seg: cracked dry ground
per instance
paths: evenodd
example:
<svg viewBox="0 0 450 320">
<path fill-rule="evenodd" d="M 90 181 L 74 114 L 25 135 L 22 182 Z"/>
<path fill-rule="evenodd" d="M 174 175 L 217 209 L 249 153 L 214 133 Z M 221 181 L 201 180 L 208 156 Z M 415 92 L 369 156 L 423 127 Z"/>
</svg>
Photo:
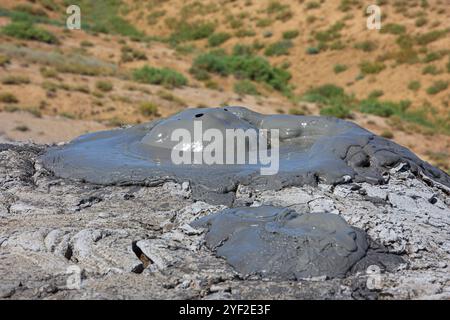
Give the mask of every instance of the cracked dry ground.
<svg viewBox="0 0 450 320">
<path fill-rule="evenodd" d="M 387 185 L 375 186 L 364 183 L 353 183 L 337 186 L 293 187 L 278 191 L 259 191 L 240 186 L 236 193 L 235 206 L 268 204 L 289 207 L 299 212 L 328 212 L 339 214 L 350 224 L 366 231 L 373 241 L 372 245 L 402 257 L 405 262 L 394 267 L 381 266 L 380 284 L 371 290 L 367 287 L 368 273 L 352 271 L 345 279 L 305 279 L 297 281 L 274 281 L 239 275 L 222 259 L 218 258 L 203 245 L 203 232 L 188 226 L 192 220 L 226 208 L 192 201 L 187 183 L 180 185 L 169 183 L 154 187 L 126 186 L 98 186 L 56 178 L 40 166 L 36 159 L 38 154 L 44 150 L 43 146 L 2 144 L 0 148 L 0 297 L 18 299 L 284 299 L 359 299 L 450 298 L 450 275 L 448 263 L 450 259 L 450 203 L 449 190 L 425 178 L 417 178 L 402 166 L 391 170 Z M 67 268 L 75 264 L 82 269 L 82 287 L 76 291 L 66 288 Z"/>
</svg>

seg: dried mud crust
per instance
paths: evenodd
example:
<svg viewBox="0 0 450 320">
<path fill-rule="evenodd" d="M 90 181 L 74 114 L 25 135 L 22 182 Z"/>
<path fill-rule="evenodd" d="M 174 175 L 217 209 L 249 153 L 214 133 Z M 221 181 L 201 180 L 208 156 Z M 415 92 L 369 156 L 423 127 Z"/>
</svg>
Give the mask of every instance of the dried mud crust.
<svg viewBox="0 0 450 320">
<path fill-rule="evenodd" d="M 184 298 L 201 299 L 376 299 L 450 298 L 450 241 L 448 233 L 450 222 L 450 200 L 445 188 L 431 180 L 424 181 L 411 173 L 407 166 L 398 166 L 391 170 L 386 184 L 380 185 L 358 182 L 334 186 L 326 184 L 285 188 L 281 190 L 256 190 L 250 186 L 238 185 L 235 196 L 235 206 L 250 206 L 269 205 L 289 208 L 297 212 L 312 213 L 326 212 L 338 215 L 350 225 L 367 233 L 369 240 L 367 254 L 353 266 L 345 278 L 317 277 L 295 281 L 262 279 L 256 276 L 244 277 L 204 245 L 205 234 L 189 225 L 194 221 L 221 211 L 228 207 L 193 200 L 191 185 L 168 182 L 156 187 L 128 186 L 101 186 L 58 178 L 41 166 L 37 158 L 47 148 L 33 145 L 0 145 L 0 294 L 1 298 L 66 299 L 84 298 L 95 299 L 180 299 Z M 404 262 L 382 260 L 377 286 L 368 288 L 368 267 L 380 261 L 379 254 L 400 257 Z M 80 290 L 67 290 L 67 267 L 76 265 L 82 270 L 82 284 Z"/>
</svg>

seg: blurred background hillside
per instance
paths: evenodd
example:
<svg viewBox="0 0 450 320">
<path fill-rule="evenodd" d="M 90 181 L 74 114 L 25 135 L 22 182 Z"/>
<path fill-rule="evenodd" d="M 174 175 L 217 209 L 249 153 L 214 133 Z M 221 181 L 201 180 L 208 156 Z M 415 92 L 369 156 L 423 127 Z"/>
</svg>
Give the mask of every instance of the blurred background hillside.
<svg viewBox="0 0 450 320">
<path fill-rule="evenodd" d="M 223 0 L 219 1 L 207 0 L 0 0 L 0 141 L 17 140 L 30 140 L 41 143 L 67 141 L 83 133 L 129 124 L 134 124 L 169 115 L 188 107 L 242 105 L 263 113 L 328 115 L 351 120 L 374 132 L 408 147 L 425 159 L 450 172 L 450 0 Z M 73 3 L 81 7 L 82 30 L 67 30 L 66 25 L 66 8 Z M 378 4 L 382 11 L 382 30 L 368 30 L 366 9 L 369 4 Z"/>
</svg>

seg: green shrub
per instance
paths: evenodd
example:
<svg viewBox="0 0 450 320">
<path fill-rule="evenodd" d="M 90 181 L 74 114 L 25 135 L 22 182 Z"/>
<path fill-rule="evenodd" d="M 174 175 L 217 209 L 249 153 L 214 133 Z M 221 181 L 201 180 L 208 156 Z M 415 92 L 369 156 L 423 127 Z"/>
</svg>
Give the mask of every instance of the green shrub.
<svg viewBox="0 0 450 320">
<path fill-rule="evenodd" d="M 420 45 L 426 45 L 432 42 L 436 41 L 445 36 L 448 32 L 447 30 L 433 30 L 435 31 L 431 31 L 424 34 L 418 35 L 416 38 L 416 42 Z"/>
<path fill-rule="evenodd" d="M 261 57 L 252 55 L 228 55 L 222 50 L 215 50 L 198 56 L 194 61 L 190 71 L 197 79 L 208 79 L 208 73 L 214 73 L 223 76 L 227 76 L 231 74 L 240 79 L 244 79 L 266 83 L 275 89 L 284 92 L 288 92 L 288 83 L 291 77 L 290 73 L 285 70 L 271 66 L 267 60 Z"/>
<path fill-rule="evenodd" d="M 279 3 L 278 1 L 273 0 L 271 1 L 270 1 L 267 7 L 266 12 L 269 14 L 274 14 L 279 13 L 288 9 L 289 9 L 289 6 L 284 4 Z"/>
<path fill-rule="evenodd" d="M 276 56 L 287 55 L 289 54 L 289 50 L 293 47 L 293 43 L 291 41 L 287 40 L 283 40 L 272 44 L 268 46 L 264 53 L 267 56 Z"/>
<path fill-rule="evenodd" d="M 338 8 L 340 10 L 343 12 L 346 12 L 352 9 L 352 7 L 360 4 L 358 0 L 341 0 L 341 2 Z"/>
<path fill-rule="evenodd" d="M 96 84 L 96 88 L 101 91 L 104 92 L 109 92 L 113 90 L 113 84 L 109 81 L 97 81 Z"/>
<path fill-rule="evenodd" d="M 239 38 L 250 37 L 252 37 L 256 35 L 256 32 L 252 30 L 248 29 L 240 29 L 235 32 L 235 36 Z"/>
<path fill-rule="evenodd" d="M 434 82 L 433 85 L 427 88 L 426 92 L 431 95 L 435 95 L 447 89 L 449 84 L 447 81 L 440 80 Z"/>
<path fill-rule="evenodd" d="M 8 36 L 20 39 L 37 41 L 46 43 L 51 44 L 58 44 L 59 42 L 55 35 L 46 30 L 36 27 L 32 24 L 27 22 L 12 22 L 1 29 L 2 33 Z"/>
<path fill-rule="evenodd" d="M 215 24 L 207 22 L 196 22 L 190 23 L 185 21 L 181 21 L 176 24 L 176 30 L 171 34 L 170 39 L 171 41 L 175 42 L 188 41 L 192 41 L 199 40 L 207 38 L 213 34 L 216 28 Z"/>
<path fill-rule="evenodd" d="M 211 51 L 211 52 L 199 55 L 194 61 L 190 71 L 198 80 L 204 80 L 209 79 L 208 72 L 218 74 L 222 76 L 228 76 L 231 72 L 229 63 L 229 59 L 224 52 L 220 50 Z"/>
<path fill-rule="evenodd" d="M 288 112 L 289 114 L 294 115 L 301 116 L 305 115 L 305 110 L 294 107 L 293 107 L 288 110 Z M 282 114 L 284 113 L 284 110 L 280 109 L 276 111 L 279 113 Z"/>
<path fill-rule="evenodd" d="M 255 52 L 254 46 L 242 44 L 237 44 L 233 47 L 232 54 L 236 56 L 243 55 L 252 56 Z"/>
<path fill-rule="evenodd" d="M 324 42 L 324 43 L 333 41 L 339 39 L 341 36 L 340 32 L 345 26 L 346 25 L 342 22 L 337 22 L 331 26 L 327 29 L 323 31 L 320 31 L 315 34 L 315 39 L 320 42 Z"/>
<path fill-rule="evenodd" d="M 338 74 L 343 72 L 347 70 L 348 68 L 348 66 L 343 64 L 336 64 L 334 67 L 334 73 Z"/>
<path fill-rule="evenodd" d="M 147 60 L 147 57 L 145 53 L 146 52 L 140 51 L 129 46 L 123 46 L 121 49 L 121 61 L 124 62 L 130 62 L 138 60 Z"/>
<path fill-rule="evenodd" d="M 28 126 L 24 125 L 18 125 L 20 126 L 16 126 L 14 130 L 22 132 L 26 132 L 30 130 Z"/>
<path fill-rule="evenodd" d="M 394 134 L 390 131 L 389 130 L 385 130 L 381 133 L 381 137 L 388 139 L 392 139 L 394 138 Z"/>
<path fill-rule="evenodd" d="M 416 19 L 415 24 L 417 27 L 421 27 L 427 24 L 428 23 L 428 19 L 425 17 L 420 17 Z"/>
<path fill-rule="evenodd" d="M 307 54 L 311 55 L 315 55 L 320 53 L 320 50 L 316 47 L 308 47 L 306 51 Z"/>
<path fill-rule="evenodd" d="M 13 94 L 9 93 L 0 93 L 0 102 L 7 103 L 17 103 L 19 102 L 17 98 Z"/>
<path fill-rule="evenodd" d="M 140 69 L 135 69 L 133 72 L 133 79 L 138 82 L 151 84 L 162 85 L 169 87 L 180 87 L 185 85 L 189 82 L 186 77 L 180 73 L 174 70 L 168 68 L 164 68 L 160 69 L 147 66 L 145 66 Z"/>
<path fill-rule="evenodd" d="M 40 70 L 41 75 L 45 78 L 56 78 L 58 77 L 58 73 L 55 69 L 46 67 L 41 67 Z"/>
<path fill-rule="evenodd" d="M 306 10 L 310 10 L 320 8 L 321 4 L 318 2 L 314 1 L 310 1 L 305 4 L 305 8 Z"/>
<path fill-rule="evenodd" d="M 297 30 L 291 30 L 283 32 L 283 39 L 288 40 L 290 40 L 298 37 L 299 35 L 299 31 Z"/>
<path fill-rule="evenodd" d="M 385 33 L 397 35 L 403 34 L 407 31 L 406 30 L 405 26 L 399 24 L 393 23 L 383 24 L 380 33 Z"/>
<path fill-rule="evenodd" d="M 231 35 L 229 33 L 223 32 L 219 32 L 221 33 L 215 33 L 209 36 L 208 39 L 208 43 L 210 47 L 215 47 L 220 45 L 230 39 Z"/>
<path fill-rule="evenodd" d="M 256 24 L 257 27 L 264 28 L 269 26 L 273 24 L 273 20 L 269 18 L 265 18 L 263 19 L 259 19 Z"/>
<path fill-rule="evenodd" d="M 335 107 L 336 111 L 345 108 L 350 108 L 354 103 L 354 98 L 346 94 L 343 88 L 337 86 L 332 84 L 326 84 L 321 86 L 313 88 L 309 90 L 304 93 L 301 99 L 304 101 L 316 103 L 323 106 L 331 107 Z M 324 111 L 325 112 L 332 112 L 332 110 Z"/>
<path fill-rule="evenodd" d="M 439 69 L 434 65 L 428 65 L 423 68 L 422 73 L 424 75 L 430 74 L 431 75 L 436 75 L 440 73 Z"/>
<path fill-rule="evenodd" d="M 159 116 L 158 107 L 157 105 L 151 102 L 142 102 L 139 107 L 139 112 L 140 110 L 141 114 L 147 117 L 155 116 Z"/>
<path fill-rule="evenodd" d="M 243 80 L 236 82 L 234 85 L 234 92 L 240 95 L 255 95 L 255 96 L 260 94 L 257 89 L 255 85 L 255 84 L 248 80 Z"/>
<path fill-rule="evenodd" d="M 410 104 L 410 102 L 405 100 L 398 103 L 387 101 L 380 101 L 376 99 L 367 99 L 360 102 L 360 112 L 365 113 L 372 114 L 383 117 L 389 117 L 395 114 L 400 114 L 406 111 Z"/>
<path fill-rule="evenodd" d="M 361 42 L 355 44 L 355 48 L 358 49 L 359 49 L 365 52 L 371 52 L 377 49 L 378 46 L 377 46 L 376 42 L 368 40 Z"/>
<path fill-rule="evenodd" d="M 435 61 L 441 59 L 443 57 L 442 53 L 438 52 L 430 52 L 424 57 L 423 62 L 427 63 Z"/>
<path fill-rule="evenodd" d="M 94 47 L 94 44 L 91 42 L 86 40 L 82 40 L 84 41 L 81 41 L 80 46 L 86 48 L 90 47 Z"/>
<path fill-rule="evenodd" d="M 416 92 L 421 88 L 421 84 L 420 81 L 411 81 L 410 83 L 409 81 L 408 88 L 410 90 Z"/>
<path fill-rule="evenodd" d="M 369 93 L 368 98 L 369 99 L 376 99 L 384 95 L 384 92 L 381 90 L 373 90 L 373 91 Z"/>
<path fill-rule="evenodd" d="M 324 116 L 329 116 L 343 119 L 347 118 L 351 118 L 351 112 L 349 108 L 342 104 L 338 104 L 330 106 L 320 109 L 320 114 Z"/>
<path fill-rule="evenodd" d="M 13 75 L 8 75 L 10 76 L 3 77 L 1 81 L 2 84 L 7 85 L 15 85 L 28 84 L 30 83 L 30 79 L 26 76 L 22 76 L 18 75 L 19 76 Z"/>
<path fill-rule="evenodd" d="M 373 62 L 363 61 L 360 65 L 360 67 L 361 73 L 366 75 L 369 74 L 377 74 L 384 70 L 386 66 L 381 62 Z"/>
</svg>

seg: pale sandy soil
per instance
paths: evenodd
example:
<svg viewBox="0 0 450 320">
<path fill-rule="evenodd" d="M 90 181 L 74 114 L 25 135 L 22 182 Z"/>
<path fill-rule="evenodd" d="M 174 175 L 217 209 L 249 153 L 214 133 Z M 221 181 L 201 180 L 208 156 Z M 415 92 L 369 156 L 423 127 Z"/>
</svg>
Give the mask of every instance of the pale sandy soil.
<svg viewBox="0 0 450 320">
<path fill-rule="evenodd" d="M 26 112 L 20 112 L 14 113 L 0 112 L 0 135 L 5 140 L 26 141 L 30 141 L 38 143 L 56 143 L 68 141 L 80 135 L 87 133 L 106 129 L 107 127 L 99 123 L 92 121 L 87 121 L 66 119 L 59 117 L 42 116 L 40 119 Z"/>
</svg>

